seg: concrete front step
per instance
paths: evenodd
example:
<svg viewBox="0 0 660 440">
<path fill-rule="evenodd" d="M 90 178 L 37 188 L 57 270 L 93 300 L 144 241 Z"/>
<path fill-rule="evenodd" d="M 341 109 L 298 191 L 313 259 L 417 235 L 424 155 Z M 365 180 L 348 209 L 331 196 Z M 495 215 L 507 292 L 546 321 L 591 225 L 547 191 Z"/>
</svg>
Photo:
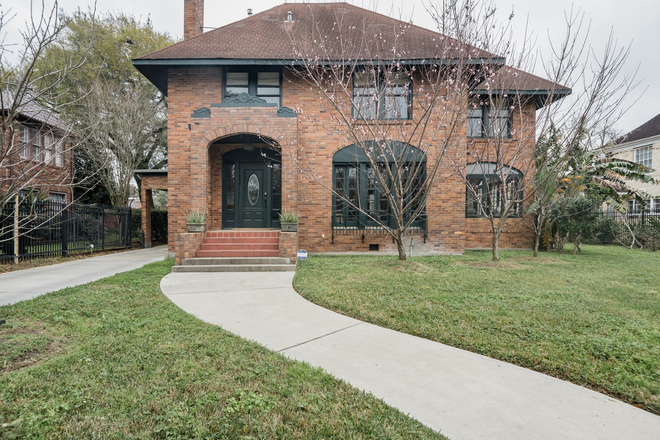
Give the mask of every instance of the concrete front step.
<svg viewBox="0 0 660 440">
<path fill-rule="evenodd" d="M 182 263 L 184 266 L 192 265 L 196 266 L 201 265 L 246 265 L 290 264 L 290 258 L 272 257 L 226 257 L 224 258 L 196 258 L 184 259 Z"/>
<path fill-rule="evenodd" d="M 249 264 L 228 264 L 226 265 L 188 265 L 172 266 L 172 272 L 273 272 L 296 271 L 296 264 L 259 264 L 255 265 Z"/>
</svg>

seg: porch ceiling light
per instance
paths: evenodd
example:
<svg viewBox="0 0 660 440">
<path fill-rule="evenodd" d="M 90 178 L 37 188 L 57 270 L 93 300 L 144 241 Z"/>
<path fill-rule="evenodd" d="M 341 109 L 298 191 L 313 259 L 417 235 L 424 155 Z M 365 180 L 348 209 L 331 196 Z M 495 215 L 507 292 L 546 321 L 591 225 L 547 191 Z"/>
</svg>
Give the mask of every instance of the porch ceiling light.
<svg viewBox="0 0 660 440">
<path fill-rule="evenodd" d="M 248 140 L 243 148 L 243 150 L 247 152 L 251 152 L 254 151 L 254 147 L 251 142 L 251 141 Z"/>
</svg>

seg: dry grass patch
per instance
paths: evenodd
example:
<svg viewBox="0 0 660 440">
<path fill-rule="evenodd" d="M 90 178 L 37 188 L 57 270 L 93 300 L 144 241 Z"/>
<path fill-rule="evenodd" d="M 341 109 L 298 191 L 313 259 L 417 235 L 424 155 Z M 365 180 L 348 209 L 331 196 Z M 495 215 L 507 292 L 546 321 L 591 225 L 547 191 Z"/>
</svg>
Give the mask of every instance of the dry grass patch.
<svg viewBox="0 0 660 440">
<path fill-rule="evenodd" d="M 10 320 L 0 327 L 0 374 L 1 374 L 36 365 L 61 351 L 63 344 L 63 338 L 55 335 L 48 331 L 45 323 Z"/>
</svg>

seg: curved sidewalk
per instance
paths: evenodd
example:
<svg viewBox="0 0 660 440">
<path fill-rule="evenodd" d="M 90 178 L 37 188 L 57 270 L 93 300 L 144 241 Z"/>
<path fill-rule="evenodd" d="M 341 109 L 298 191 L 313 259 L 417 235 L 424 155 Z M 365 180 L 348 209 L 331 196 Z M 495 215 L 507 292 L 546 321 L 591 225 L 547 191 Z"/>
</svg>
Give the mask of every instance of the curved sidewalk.
<svg viewBox="0 0 660 440">
<path fill-rule="evenodd" d="M 119 273 L 136 269 L 153 262 L 164 260 L 167 256 L 167 246 L 160 246 L 154 248 L 123 252 L 69 261 L 62 263 L 0 274 L 0 306 L 9 304 L 33 298 L 46 293 L 87 283 Z"/>
<path fill-rule="evenodd" d="M 321 367 L 335 376 L 371 393 L 452 439 L 660 439 L 660 417 L 582 387 L 516 366 L 438 343 L 372 325 L 326 310 L 303 299 L 292 288 L 293 273 L 276 273 L 172 273 L 163 278 L 160 288 L 176 305 L 207 322 L 219 325 L 225 329 L 295 359 Z"/>
</svg>

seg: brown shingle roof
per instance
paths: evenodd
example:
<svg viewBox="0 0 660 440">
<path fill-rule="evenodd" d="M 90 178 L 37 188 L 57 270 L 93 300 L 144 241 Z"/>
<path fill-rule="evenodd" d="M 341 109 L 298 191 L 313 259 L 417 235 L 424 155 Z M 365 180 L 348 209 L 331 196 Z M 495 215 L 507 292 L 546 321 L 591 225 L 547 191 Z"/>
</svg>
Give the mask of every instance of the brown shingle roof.
<svg viewBox="0 0 660 440">
<path fill-rule="evenodd" d="M 660 135 L 660 113 L 653 118 L 615 141 L 615 144 L 620 144 L 639 140 L 655 136 Z"/>
<path fill-rule="evenodd" d="M 444 59 L 454 57 L 457 53 L 458 42 L 439 33 L 345 3 L 316 3 L 312 4 L 284 4 L 136 59 L 142 60 L 208 59 L 293 60 L 321 55 L 323 59 L 335 60 L 348 58 L 365 60 L 378 59 Z M 464 44 L 469 58 L 501 58 L 496 55 Z M 293 22 L 286 22 L 288 11 L 292 12 Z"/>
<path fill-rule="evenodd" d="M 481 92 L 493 91 L 530 92 L 545 92 L 549 91 L 558 92 L 570 92 L 570 88 L 551 81 L 509 66 L 503 66 L 474 88 L 474 91 Z"/>
</svg>

